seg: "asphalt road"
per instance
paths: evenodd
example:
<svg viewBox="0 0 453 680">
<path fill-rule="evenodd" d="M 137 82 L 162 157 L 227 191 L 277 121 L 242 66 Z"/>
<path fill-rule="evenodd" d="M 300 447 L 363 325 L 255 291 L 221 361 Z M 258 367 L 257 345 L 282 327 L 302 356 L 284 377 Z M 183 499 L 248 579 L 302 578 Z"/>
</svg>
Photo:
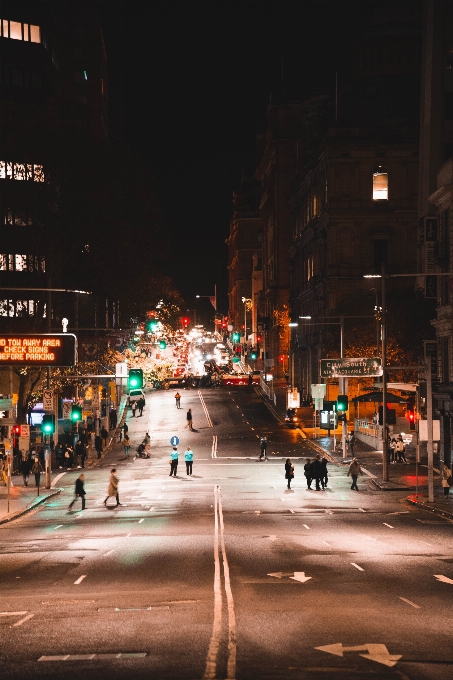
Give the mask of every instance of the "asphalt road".
<svg viewBox="0 0 453 680">
<path fill-rule="evenodd" d="M 351 491 L 345 466 L 329 465 L 329 487 L 325 492 L 307 491 L 302 472 L 303 458 L 315 455 L 311 443 L 278 423 L 252 388 L 182 391 L 181 410 L 176 409 L 173 391 L 149 394 L 143 417 L 129 421 L 131 439 L 136 446 L 150 428 L 153 459 L 128 461 L 118 446 L 98 468 L 86 472 L 87 510 L 67 510 L 77 472 L 67 473 L 56 482 L 66 489 L 49 503 L 19 520 L 0 527 L 0 678 L 5 679 L 65 678 L 202 679 L 359 678 L 413 680 L 444 680 L 453 674 L 453 523 L 405 504 L 402 492 L 371 491 L 367 476 L 359 478 L 359 492 Z M 180 436 L 180 457 L 189 444 L 195 452 L 193 476 L 188 478 L 181 460 L 177 478 L 169 478 L 170 436 Z M 103 506 L 111 466 L 118 467 L 121 507 Z M 284 478 L 284 459 L 289 455 L 295 462 L 294 489 L 288 492 Z M 260 462 L 258 437 L 263 431 L 269 436 L 269 460 Z M 187 407 L 193 408 L 194 433 L 184 427 Z"/>
</svg>

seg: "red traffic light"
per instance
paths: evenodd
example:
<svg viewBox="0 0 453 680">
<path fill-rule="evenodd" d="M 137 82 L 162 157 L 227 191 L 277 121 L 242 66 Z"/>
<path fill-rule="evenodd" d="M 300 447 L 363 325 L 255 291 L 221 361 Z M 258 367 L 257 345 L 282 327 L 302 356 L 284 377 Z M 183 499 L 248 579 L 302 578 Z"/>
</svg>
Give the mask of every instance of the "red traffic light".
<svg viewBox="0 0 453 680">
<path fill-rule="evenodd" d="M 280 362 L 284 362 L 285 357 L 282 355 L 280 357 L 279 355 L 279 360 Z"/>
<path fill-rule="evenodd" d="M 181 319 L 183 327 L 187 327 L 188 326 L 190 322 L 190 318 L 186 317 L 184 317 Z"/>
<path fill-rule="evenodd" d="M 16 425 L 13 427 L 13 431 L 15 435 L 20 435 L 20 425 Z"/>
</svg>

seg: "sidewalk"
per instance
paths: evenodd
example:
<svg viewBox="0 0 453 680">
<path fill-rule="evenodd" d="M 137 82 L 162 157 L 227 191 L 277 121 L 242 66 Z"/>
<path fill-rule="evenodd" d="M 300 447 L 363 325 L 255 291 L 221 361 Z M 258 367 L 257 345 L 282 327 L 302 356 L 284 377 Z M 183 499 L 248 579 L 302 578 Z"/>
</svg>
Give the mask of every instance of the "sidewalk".
<svg viewBox="0 0 453 680">
<path fill-rule="evenodd" d="M 40 487 L 40 496 L 37 496 L 37 490 L 34 484 L 34 477 L 30 474 L 29 484 L 28 488 L 23 486 L 22 476 L 15 474 L 12 478 L 12 485 L 10 491 L 9 514 L 8 512 L 7 487 L 0 485 L 0 525 L 14 520 L 32 510 L 49 499 L 59 494 L 62 490 L 58 488 L 47 489 Z M 52 476 L 51 485 L 58 475 L 58 470 Z M 41 475 L 41 480 L 44 484 L 44 475 Z"/>
</svg>

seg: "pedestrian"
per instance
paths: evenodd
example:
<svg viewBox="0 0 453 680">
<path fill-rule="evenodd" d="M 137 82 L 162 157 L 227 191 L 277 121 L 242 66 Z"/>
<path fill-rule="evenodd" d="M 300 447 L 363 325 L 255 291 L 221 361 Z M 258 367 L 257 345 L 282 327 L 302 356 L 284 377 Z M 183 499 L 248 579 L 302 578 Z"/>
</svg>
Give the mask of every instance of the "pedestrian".
<svg viewBox="0 0 453 680">
<path fill-rule="evenodd" d="M 357 481 L 358 475 L 362 473 L 360 465 L 357 458 L 353 458 L 352 462 L 350 463 L 347 475 L 352 477 L 352 481 L 351 490 L 359 491 L 357 485 Z"/>
<path fill-rule="evenodd" d="M 68 446 L 65 455 L 67 462 L 67 468 L 68 470 L 72 470 L 73 466 L 74 456 L 73 450 L 72 448 Z M 67 458 L 66 456 L 67 453 Z"/>
<path fill-rule="evenodd" d="M 150 436 L 148 432 L 146 432 L 145 437 L 143 442 L 145 445 L 150 444 Z"/>
<path fill-rule="evenodd" d="M 82 457 L 84 457 L 84 447 L 80 440 L 79 440 L 76 445 L 75 449 L 76 455 L 76 463 L 78 468 L 84 467 L 84 465 L 78 465 L 80 464 L 78 463 L 82 461 Z"/>
<path fill-rule="evenodd" d="M 193 451 L 191 450 L 190 446 L 188 446 L 184 454 L 186 466 L 186 473 L 188 476 L 192 476 L 193 455 Z"/>
<path fill-rule="evenodd" d="M 173 447 L 172 451 L 170 453 L 170 464 L 171 466 L 170 471 L 170 475 L 168 476 L 172 476 L 176 477 L 177 476 L 177 472 L 179 453 L 176 447 Z"/>
<path fill-rule="evenodd" d="M 189 408 L 186 415 L 187 423 L 185 427 L 187 427 L 188 426 L 190 431 L 193 431 L 192 417 L 192 413 L 190 408 Z"/>
<path fill-rule="evenodd" d="M 393 437 L 390 441 L 389 447 L 390 451 L 390 462 L 394 464 L 395 462 L 396 464 L 396 445 L 397 443 L 395 438 Z"/>
<path fill-rule="evenodd" d="M 321 458 L 320 454 L 317 454 L 315 459 L 311 462 L 311 478 L 315 480 L 316 484 L 316 490 L 321 490 L 320 485 L 321 480 L 323 472 Z M 324 484 L 323 487 L 324 489 Z"/>
<path fill-rule="evenodd" d="M 64 461 L 64 454 L 62 445 L 58 442 L 55 449 L 56 461 L 57 465 L 59 469 L 63 469 Z"/>
<path fill-rule="evenodd" d="M 116 498 L 116 506 L 120 506 L 121 504 L 119 500 L 119 494 L 118 490 L 119 480 L 115 473 L 116 473 L 116 468 L 112 468 L 110 477 L 109 482 L 108 490 L 108 494 L 104 502 L 106 506 L 108 498 L 112 496 Z"/>
<path fill-rule="evenodd" d="M 287 488 L 290 489 L 291 480 L 294 478 L 294 467 L 291 462 L 289 458 L 287 458 L 285 464 L 285 478 L 287 481 Z"/>
<path fill-rule="evenodd" d="M 123 428 L 124 436 L 128 433 L 128 426 L 126 422 L 123 424 Z"/>
<path fill-rule="evenodd" d="M 101 434 L 103 446 L 107 446 L 107 443 L 108 433 L 105 427 L 103 426 L 101 429 Z"/>
<path fill-rule="evenodd" d="M 451 469 L 446 465 L 444 464 L 442 475 L 442 481 L 441 481 L 444 492 L 444 497 L 447 499 L 449 496 L 449 489 L 453 482 Z"/>
<path fill-rule="evenodd" d="M 125 435 L 123 442 L 124 451 L 125 453 L 125 457 L 127 458 L 129 457 L 130 445 L 130 440 L 128 435 Z"/>
<path fill-rule="evenodd" d="M 403 462 L 407 464 L 407 461 L 405 455 L 405 448 L 401 435 L 399 435 L 396 445 L 396 452 L 398 456 L 398 462 Z"/>
<path fill-rule="evenodd" d="M 39 460 L 39 456 L 35 456 L 33 465 L 31 470 L 34 475 L 35 479 L 35 484 L 37 488 L 38 489 L 37 494 L 39 497 L 40 480 L 40 476 L 43 471 L 43 469 Z"/>
<path fill-rule="evenodd" d="M 95 448 L 97 453 L 97 457 L 98 459 L 101 458 L 102 448 L 102 440 L 100 436 L 98 435 L 96 435 L 94 445 L 95 443 Z"/>
<path fill-rule="evenodd" d="M 140 418 L 143 414 L 143 409 L 145 405 L 145 401 L 142 396 L 138 401 L 138 406 L 139 414 Z"/>
<path fill-rule="evenodd" d="M 353 432 L 350 432 L 348 438 L 348 445 L 351 456 L 354 456 L 354 449 L 355 441 L 355 437 Z"/>
<path fill-rule="evenodd" d="M 309 458 L 307 458 L 304 467 L 304 476 L 306 477 L 307 485 L 307 490 L 311 490 L 311 483 L 312 479 L 311 474 L 311 462 Z"/>
<path fill-rule="evenodd" d="M 324 490 L 327 486 L 328 484 L 328 472 L 327 467 L 328 461 L 326 457 L 323 457 L 321 461 L 321 483 Z"/>
<path fill-rule="evenodd" d="M 28 453 L 24 453 L 22 459 L 20 469 L 21 472 L 23 477 L 24 486 L 26 487 L 28 486 L 28 482 L 31 464 L 31 462 L 29 458 Z"/>
<path fill-rule="evenodd" d="M 266 452 L 267 448 L 268 440 L 266 435 L 262 435 L 260 438 L 260 461 L 263 457 L 266 458 Z"/>
<path fill-rule="evenodd" d="M 177 390 L 175 397 L 176 408 L 179 409 L 181 408 L 180 404 L 181 396 Z"/>
<path fill-rule="evenodd" d="M 144 449 L 144 457 L 147 458 L 151 458 L 151 447 L 149 442 L 145 444 L 143 441 Z"/>
<path fill-rule="evenodd" d="M 81 442 L 81 468 L 85 468 L 85 462 L 87 455 L 87 449 L 86 445 Z"/>
<path fill-rule="evenodd" d="M 132 417 L 136 417 L 137 402 L 135 399 L 132 403 L 131 407 L 132 413 Z"/>
<path fill-rule="evenodd" d="M 111 408 L 109 416 L 110 428 L 111 430 L 116 429 L 117 425 L 117 412 L 115 408 Z"/>
<path fill-rule="evenodd" d="M 85 500 L 84 479 L 84 475 L 82 472 L 79 476 L 75 483 L 75 496 L 73 500 L 69 505 L 69 509 L 71 510 L 73 505 L 79 496 L 81 498 L 82 506 L 82 510 L 86 509 L 85 508 Z"/>
</svg>

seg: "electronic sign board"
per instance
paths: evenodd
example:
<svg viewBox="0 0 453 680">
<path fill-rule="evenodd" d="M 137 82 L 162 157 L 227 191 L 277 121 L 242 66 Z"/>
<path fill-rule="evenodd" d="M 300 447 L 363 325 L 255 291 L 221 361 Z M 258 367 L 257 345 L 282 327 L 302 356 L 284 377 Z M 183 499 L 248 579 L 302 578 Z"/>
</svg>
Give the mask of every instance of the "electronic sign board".
<svg viewBox="0 0 453 680">
<path fill-rule="evenodd" d="M 44 366 L 67 367 L 73 366 L 76 362 L 76 351 L 77 341 L 75 335 L 66 333 L 60 334 L 0 334 L 0 367 L 5 365 L 24 366 Z"/>
</svg>

